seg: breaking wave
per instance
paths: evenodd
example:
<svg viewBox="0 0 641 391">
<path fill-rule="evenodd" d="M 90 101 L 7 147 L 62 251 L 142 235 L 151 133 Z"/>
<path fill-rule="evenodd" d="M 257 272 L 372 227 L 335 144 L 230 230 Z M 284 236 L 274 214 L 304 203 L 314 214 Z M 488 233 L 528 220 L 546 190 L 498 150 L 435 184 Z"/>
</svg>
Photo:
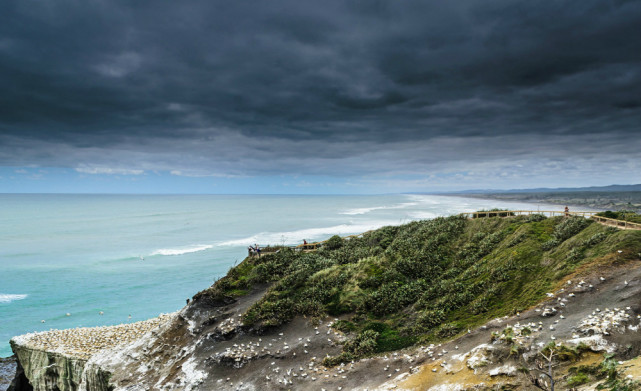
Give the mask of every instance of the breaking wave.
<svg viewBox="0 0 641 391">
<path fill-rule="evenodd" d="M 326 239 L 333 235 L 339 235 L 358 234 L 387 225 L 392 225 L 396 223 L 392 221 L 373 221 L 366 224 L 344 224 L 327 227 L 305 229 L 287 232 L 265 232 L 240 239 L 231 240 L 219 243 L 218 246 L 243 246 L 252 245 L 256 243 L 264 245 L 277 245 L 282 243 L 287 244 L 299 244 L 305 239 L 309 241 L 320 240 Z"/>
<path fill-rule="evenodd" d="M 9 303 L 13 301 L 25 299 L 28 295 L 26 294 L 4 294 L 0 293 L 0 303 Z"/>
<path fill-rule="evenodd" d="M 387 206 L 367 207 L 350 209 L 340 213 L 344 215 L 360 215 L 364 214 L 369 213 L 376 210 L 401 209 L 417 205 L 417 202 L 409 202 L 395 205 Z"/>
<path fill-rule="evenodd" d="M 213 247 L 213 245 L 196 245 L 198 246 L 187 247 L 172 249 L 160 249 L 155 251 L 151 254 L 152 256 L 157 255 L 179 255 L 207 250 Z"/>
</svg>

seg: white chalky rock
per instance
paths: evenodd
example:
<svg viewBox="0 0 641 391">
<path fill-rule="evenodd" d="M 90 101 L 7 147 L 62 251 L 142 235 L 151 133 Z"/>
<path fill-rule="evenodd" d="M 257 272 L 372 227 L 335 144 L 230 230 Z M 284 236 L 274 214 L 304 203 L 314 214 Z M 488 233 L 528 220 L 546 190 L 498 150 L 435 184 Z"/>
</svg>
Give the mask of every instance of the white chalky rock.
<svg viewBox="0 0 641 391">
<path fill-rule="evenodd" d="M 490 357 L 495 348 L 487 344 L 483 344 L 476 347 L 469 352 L 470 356 L 466 363 L 467 367 L 473 370 L 491 363 Z"/>
<path fill-rule="evenodd" d="M 489 371 L 489 375 L 493 377 L 494 376 L 498 376 L 500 375 L 514 377 L 512 376 L 516 376 L 517 372 L 517 368 L 513 365 L 505 364 L 505 365 L 498 367 L 494 368 Z"/>
</svg>

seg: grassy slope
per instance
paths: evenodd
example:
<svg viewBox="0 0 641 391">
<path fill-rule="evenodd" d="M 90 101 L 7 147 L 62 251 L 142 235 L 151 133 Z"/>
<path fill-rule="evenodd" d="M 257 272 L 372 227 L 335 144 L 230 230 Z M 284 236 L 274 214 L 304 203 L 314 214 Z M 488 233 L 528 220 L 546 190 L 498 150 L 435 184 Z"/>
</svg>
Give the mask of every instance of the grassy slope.
<svg viewBox="0 0 641 391">
<path fill-rule="evenodd" d="M 441 218 L 410 223 L 399 227 L 385 227 L 348 242 L 334 236 L 322 250 L 312 253 L 298 253 L 288 250 L 259 258 L 248 258 L 210 288 L 196 295 L 195 299 L 221 300 L 228 296 L 243 295 L 255 284 L 272 283 L 265 296 L 244 314 L 244 323 L 260 327 L 278 326 L 298 315 L 314 317 L 345 315 L 345 319 L 335 326 L 354 334 L 352 342 L 345 344 L 343 355 L 336 358 L 333 363 L 372 353 L 399 349 L 416 343 L 450 338 L 493 318 L 521 311 L 540 301 L 567 276 L 578 271 L 637 258 L 641 252 L 641 231 L 618 231 L 581 218 L 520 217 L 467 220 L 459 217 Z"/>
</svg>

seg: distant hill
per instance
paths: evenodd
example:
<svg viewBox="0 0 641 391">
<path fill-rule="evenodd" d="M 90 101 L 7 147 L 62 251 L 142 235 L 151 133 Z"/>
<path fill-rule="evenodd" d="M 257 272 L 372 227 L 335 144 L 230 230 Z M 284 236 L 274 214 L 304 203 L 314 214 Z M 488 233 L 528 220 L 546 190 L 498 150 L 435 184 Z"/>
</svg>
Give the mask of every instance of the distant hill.
<svg viewBox="0 0 641 391">
<path fill-rule="evenodd" d="M 634 184 L 632 185 L 620 185 L 598 186 L 571 188 L 545 188 L 523 189 L 498 190 L 496 189 L 484 189 L 468 190 L 448 192 L 450 194 L 495 194 L 518 193 L 543 193 L 576 192 L 622 192 L 641 191 L 641 184 Z"/>
<path fill-rule="evenodd" d="M 600 187 L 544 189 L 502 190 L 472 190 L 463 192 L 449 193 L 449 195 L 484 199 L 494 199 L 508 201 L 519 201 L 523 202 L 567 205 L 594 210 L 611 210 L 615 211 L 628 210 L 641 214 L 641 184 L 635 185 L 615 185 Z"/>
</svg>

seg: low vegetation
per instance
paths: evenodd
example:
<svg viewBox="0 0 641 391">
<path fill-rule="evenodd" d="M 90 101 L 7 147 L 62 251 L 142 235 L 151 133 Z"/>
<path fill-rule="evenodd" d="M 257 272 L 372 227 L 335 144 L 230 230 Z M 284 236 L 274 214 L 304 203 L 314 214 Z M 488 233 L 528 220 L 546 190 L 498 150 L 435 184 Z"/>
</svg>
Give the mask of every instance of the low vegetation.
<svg viewBox="0 0 641 391">
<path fill-rule="evenodd" d="M 566 383 L 570 387 L 575 387 L 595 381 L 599 381 L 596 387 L 596 390 L 632 391 L 641 389 L 641 382 L 633 379 L 627 378 L 622 374 L 621 367 L 612 354 L 605 354 L 603 362 L 593 365 L 582 365 L 570 368 Z"/>
<path fill-rule="evenodd" d="M 637 223 L 641 223 L 641 215 L 634 212 L 630 210 L 621 210 L 619 211 L 610 211 L 600 212 L 595 215 L 599 216 L 614 219 Z"/>
<path fill-rule="evenodd" d="M 270 286 L 263 297 L 247 310 L 243 317 L 244 324 L 257 328 L 277 326 L 301 315 L 315 320 L 330 315 L 342 319 L 333 326 L 351 336 L 340 355 L 326 360 L 329 365 L 376 353 L 400 349 L 414 344 L 449 339 L 493 318 L 522 311 L 540 301 L 566 277 L 578 268 L 596 261 L 601 265 L 636 258 L 641 251 L 641 231 L 616 231 L 580 217 L 546 217 L 538 215 L 504 218 L 496 217 L 470 220 L 459 216 L 414 222 L 400 226 L 389 226 L 349 239 L 331 237 L 319 251 L 297 252 L 287 249 L 257 258 L 247 258 L 209 289 L 198 294 L 195 299 L 221 301 L 247 293 L 257 286 Z"/>
</svg>

